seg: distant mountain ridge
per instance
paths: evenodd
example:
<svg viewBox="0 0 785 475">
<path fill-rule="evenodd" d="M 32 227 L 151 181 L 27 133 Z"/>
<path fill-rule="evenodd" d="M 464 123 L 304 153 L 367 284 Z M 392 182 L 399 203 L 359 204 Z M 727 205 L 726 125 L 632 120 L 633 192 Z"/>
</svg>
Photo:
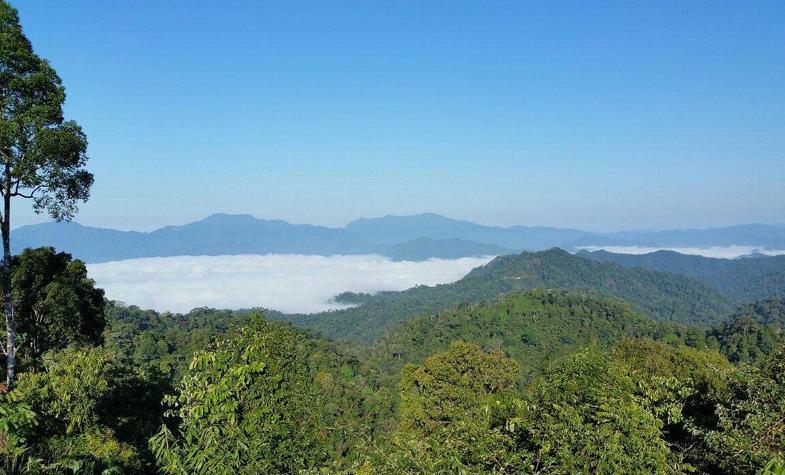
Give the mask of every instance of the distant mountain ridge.
<svg viewBox="0 0 785 475">
<path fill-rule="evenodd" d="M 30 247 L 49 245 L 69 252 L 76 257 L 89 262 L 101 262 L 133 258 L 187 255 L 223 255 L 279 253 L 298 254 L 350 254 L 376 252 L 374 247 L 362 242 L 342 229 L 307 225 L 295 225 L 279 220 L 261 220 L 248 215 L 214 214 L 205 219 L 181 226 L 168 226 L 148 233 L 129 231 L 120 231 L 88 227 L 73 223 L 50 223 L 21 227 L 13 231 L 12 243 L 14 252 Z"/>
<path fill-rule="evenodd" d="M 588 235 L 581 238 L 576 244 L 588 246 L 593 245 L 610 245 L 615 242 L 619 245 L 631 245 L 645 247 L 696 247 L 719 246 L 748 245 L 771 249 L 785 250 L 785 227 L 774 225 L 767 225 L 754 223 L 750 224 L 703 229 L 685 229 L 654 231 L 626 231 L 610 233 L 602 235 Z"/>
<path fill-rule="evenodd" d="M 738 303 L 775 297 L 785 297 L 785 255 L 737 259 L 722 259 L 693 255 L 685 255 L 670 251 L 661 251 L 645 254 L 618 254 L 600 250 L 594 252 L 582 251 L 578 253 L 579 256 L 602 262 L 612 262 L 628 268 L 641 268 L 653 271 L 682 274 L 700 281 Z"/>
<path fill-rule="evenodd" d="M 46 223 L 19 227 L 12 232 L 12 251 L 18 252 L 27 247 L 51 246 L 64 250 L 89 263 L 136 258 L 186 255 L 289 254 L 313 254 L 322 255 L 378 253 L 396 260 L 422 260 L 434 257 L 448 258 L 508 254 L 524 250 L 535 251 L 558 247 L 573 251 L 584 246 L 624 246 L 703 247 L 729 245 L 743 245 L 771 249 L 785 249 L 785 227 L 755 224 L 698 230 L 650 231 L 634 231 L 600 234 L 571 229 L 531 226 L 488 226 L 429 213 L 407 216 L 386 216 L 378 218 L 360 218 L 343 227 L 331 227 L 289 223 L 282 220 L 266 220 L 247 215 L 219 214 L 181 226 L 167 226 L 150 232 L 122 231 L 84 226 L 77 223 Z"/>
<path fill-rule="evenodd" d="M 469 221 L 452 219 L 434 213 L 425 213 L 411 216 L 388 216 L 377 218 L 361 218 L 350 223 L 344 229 L 369 242 L 384 244 L 394 244 L 419 238 L 442 239 L 459 239 L 498 246 L 510 249 L 542 250 L 554 247 L 566 247 L 580 238 L 591 234 L 580 230 L 532 226 L 516 226 L 506 227 L 481 225 Z"/>
</svg>

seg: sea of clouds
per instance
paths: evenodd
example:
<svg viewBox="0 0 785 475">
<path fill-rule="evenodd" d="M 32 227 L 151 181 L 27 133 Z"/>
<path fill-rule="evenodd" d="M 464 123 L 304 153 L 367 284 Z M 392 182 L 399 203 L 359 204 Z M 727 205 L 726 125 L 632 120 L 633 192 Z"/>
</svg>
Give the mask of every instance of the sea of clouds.
<svg viewBox="0 0 785 475">
<path fill-rule="evenodd" d="M 626 246 L 587 246 L 579 248 L 594 251 L 602 249 L 612 253 L 631 254 L 645 254 L 663 250 L 673 251 L 682 254 L 699 255 L 709 257 L 732 259 L 748 255 L 754 253 L 758 253 L 766 255 L 780 255 L 785 254 L 785 250 L 773 250 L 751 246 L 734 245 L 730 246 L 698 247 L 672 247 L 668 248 L 656 247 Z"/>
<path fill-rule="evenodd" d="M 161 311 L 184 312 L 203 306 L 232 309 L 262 307 L 289 313 L 308 313 L 346 307 L 331 301 L 332 297 L 344 291 L 365 292 L 371 293 L 386 290 L 402 290 L 421 284 L 432 285 L 457 281 L 473 268 L 489 262 L 493 256 L 455 259 L 432 259 L 422 262 L 396 261 L 377 255 L 332 256 L 298 255 L 239 255 L 235 256 L 187 256 L 133 259 L 88 265 L 89 274 L 105 292 L 109 299 Z"/>
</svg>

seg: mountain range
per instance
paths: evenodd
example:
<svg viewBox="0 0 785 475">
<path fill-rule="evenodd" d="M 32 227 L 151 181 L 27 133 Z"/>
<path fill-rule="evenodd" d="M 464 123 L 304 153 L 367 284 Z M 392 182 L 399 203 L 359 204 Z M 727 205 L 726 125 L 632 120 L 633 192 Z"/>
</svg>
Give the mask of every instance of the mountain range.
<svg viewBox="0 0 785 475">
<path fill-rule="evenodd" d="M 754 224 L 715 228 L 665 231 L 632 231 L 609 233 L 596 233 L 572 229 L 531 226 L 487 226 L 463 220 L 457 220 L 431 213 L 408 216 L 386 216 L 378 218 L 360 218 L 343 227 L 330 227 L 289 223 L 285 221 L 259 219 L 249 215 L 214 214 L 202 220 L 180 226 L 168 226 L 149 232 L 123 231 L 85 226 L 74 222 L 55 222 L 24 226 L 13 229 L 12 250 L 16 252 L 28 247 L 52 246 L 64 250 L 89 263 L 135 258 L 186 255 L 225 255 L 278 253 L 327 255 L 378 253 L 396 260 L 422 260 L 435 257 L 448 258 L 516 253 L 524 250 L 535 251 L 558 247 L 571 250 L 595 246 L 682 247 L 704 247 L 737 245 L 774 250 L 785 250 L 785 226 Z"/>
</svg>

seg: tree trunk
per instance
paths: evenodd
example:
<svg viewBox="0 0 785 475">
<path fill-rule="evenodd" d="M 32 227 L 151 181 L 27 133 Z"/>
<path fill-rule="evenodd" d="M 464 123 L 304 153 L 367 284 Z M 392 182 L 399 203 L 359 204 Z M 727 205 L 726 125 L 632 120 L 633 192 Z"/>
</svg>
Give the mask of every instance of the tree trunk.
<svg viewBox="0 0 785 475">
<path fill-rule="evenodd" d="M 14 382 L 15 374 L 15 331 L 12 296 L 11 281 L 10 220 L 10 195 L 11 191 L 10 186 L 10 166 L 7 162 L 5 166 L 4 187 L 4 207 L 2 219 L 0 226 L 2 233 L 3 254 L 2 273 L 2 285 L 6 324 L 7 339 L 6 344 L 6 354 L 7 378 L 6 380 L 7 390 L 11 390 Z"/>
</svg>

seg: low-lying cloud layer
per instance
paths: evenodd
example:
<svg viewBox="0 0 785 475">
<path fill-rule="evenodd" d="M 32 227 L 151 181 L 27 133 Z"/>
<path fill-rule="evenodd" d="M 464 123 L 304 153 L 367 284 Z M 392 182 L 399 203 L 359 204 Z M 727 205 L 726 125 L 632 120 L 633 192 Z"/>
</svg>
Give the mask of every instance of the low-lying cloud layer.
<svg viewBox="0 0 785 475">
<path fill-rule="evenodd" d="M 699 255 L 709 257 L 724 258 L 731 259 L 756 253 L 767 255 L 780 255 L 785 254 L 785 250 L 772 250 L 750 246 L 732 245 L 734 246 L 694 247 L 673 247 L 669 248 L 653 247 L 629 246 L 588 246 L 580 248 L 593 251 L 602 249 L 612 253 L 631 254 L 645 254 L 662 250 L 674 251 L 682 254 Z"/>
<path fill-rule="evenodd" d="M 385 290 L 401 290 L 421 284 L 432 285 L 458 280 L 473 268 L 487 263 L 492 257 L 451 259 L 433 259 L 423 262 L 395 261 L 376 255 L 334 256 L 328 257 L 309 255 L 242 255 L 238 256 L 188 256 L 134 259 L 89 265 L 89 274 L 106 292 L 108 298 L 161 311 L 185 312 L 200 306 L 233 309 L 255 307 L 265 307 L 289 313 L 308 313 L 345 307 L 328 301 L 342 291 L 367 292 L 371 293 Z"/>
</svg>

